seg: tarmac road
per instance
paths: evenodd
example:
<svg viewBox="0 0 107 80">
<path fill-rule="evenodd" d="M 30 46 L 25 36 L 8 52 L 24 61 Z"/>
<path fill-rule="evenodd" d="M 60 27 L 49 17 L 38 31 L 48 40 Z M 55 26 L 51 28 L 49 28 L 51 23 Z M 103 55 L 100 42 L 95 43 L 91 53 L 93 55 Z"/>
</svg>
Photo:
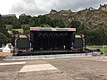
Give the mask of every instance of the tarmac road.
<svg viewBox="0 0 107 80">
<path fill-rule="evenodd" d="M 2 61 L 2 63 L 0 63 L 0 80 L 107 80 L 107 59 L 103 57 L 99 56 L 100 57 L 77 57 L 65 58 L 49 59 L 37 59 L 33 60 L 13 61 L 15 60 L 11 61 Z"/>
</svg>

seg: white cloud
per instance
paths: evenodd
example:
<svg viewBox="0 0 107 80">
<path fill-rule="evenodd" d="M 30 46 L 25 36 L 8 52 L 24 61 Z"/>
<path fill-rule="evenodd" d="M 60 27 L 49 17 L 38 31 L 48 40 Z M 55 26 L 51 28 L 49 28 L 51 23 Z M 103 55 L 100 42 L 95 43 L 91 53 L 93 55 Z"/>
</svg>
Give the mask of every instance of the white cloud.
<svg viewBox="0 0 107 80">
<path fill-rule="evenodd" d="M 9 13 L 13 13 L 18 14 L 18 15 L 23 13 L 32 15 L 36 15 L 50 13 L 48 12 L 52 9 L 60 10 L 67 9 L 71 9 L 72 11 L 76 11 L 82 9 L 92 7 L 99 8 L 97 7 L 101 4 L 106 4 L 107 2 L 107 0 L 3 0 L 1 1 L 0 2 L 0 13 L 4 14 L 5 12 L 5 14 Z"/>
<path fill-rule="evenodd" d="M 0 14 L 9 14 L 9 11 L 14 3 L 18 2 L 20 0 L 1 0 L 0 3 Z"/>
</svg>

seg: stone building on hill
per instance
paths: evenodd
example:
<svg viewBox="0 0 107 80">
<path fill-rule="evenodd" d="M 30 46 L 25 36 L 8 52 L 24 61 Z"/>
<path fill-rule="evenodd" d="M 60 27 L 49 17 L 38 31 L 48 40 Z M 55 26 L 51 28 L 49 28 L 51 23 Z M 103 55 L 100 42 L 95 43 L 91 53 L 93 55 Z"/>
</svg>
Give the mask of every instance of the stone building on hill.
<svg viewBox="0 0 107 80">
<path fill-rule="evenodd" d="M 50 14 L 56 14 L 58 12 L 56 10 L 52 9 L 51 8 Z"/>
<path fill-rule="evenodd" d="M 107 4 L 102 5 L 100 4 L 99 10 L 103 11 L 107 11 Z"/>
</svg>

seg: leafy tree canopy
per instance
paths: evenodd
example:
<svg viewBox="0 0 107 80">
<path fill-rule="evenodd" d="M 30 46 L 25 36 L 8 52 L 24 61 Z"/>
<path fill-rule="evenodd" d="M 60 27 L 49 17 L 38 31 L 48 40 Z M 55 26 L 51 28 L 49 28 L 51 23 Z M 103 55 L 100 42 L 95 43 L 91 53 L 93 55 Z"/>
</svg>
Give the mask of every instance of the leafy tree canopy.
<svg viewBox="0 0 107 80">
<path fill-rule="evenodd" d="M 8 38 L 7 38 L 5 34 L 4 36 L 4 34 L 0 32 L 0 46 L 1 48 L 2 44 L 6 44 L 8 42 Z"/>
</svg>

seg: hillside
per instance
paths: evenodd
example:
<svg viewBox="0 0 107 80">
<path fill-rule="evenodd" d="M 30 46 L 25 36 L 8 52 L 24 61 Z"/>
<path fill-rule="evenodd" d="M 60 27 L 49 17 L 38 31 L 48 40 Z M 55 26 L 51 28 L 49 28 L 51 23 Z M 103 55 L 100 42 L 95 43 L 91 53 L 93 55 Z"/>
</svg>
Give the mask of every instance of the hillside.
<svg viewBox="0 0 107 80">
<path fill-rule="evenodd" d="M 92 29 L 97 27 L 98 26 L 107 26 L 107 11 L 105 10 L 101 10 L 101 6 L 99 9 L 95 9 L 91 8 L 82 10 L 77 12 L 73 12 L 70 10 L 60 10 L 62 11 L 50 10 L 52 11 L 48 14 L 46 15 L 52 19 L 56 19 L 55 18 L 63 20 L 65 25 L 67 26 L 65 27 L 69 27 L 71 21 L 73 21 L 73 20 L 81 22 L 81 24 L 84 24 L 86 28 L 87 26 L 88 29 Z"/>
<path fill-rule="evenodd" d="M 97 9 L 95 9 L 91 7 L 88 10 L 87 8 L 83 10 L 81 10 L 77 12 L 73 12 L 70 10 L 60 10 L 62 11 L 50 10 L 52 11 L 48 14 L 46 14 L 46 16 L 54 20 L 54 19 L 58 19 L 63 21 L 66 28 L 67 27 L 75 27 L 77 30 L 76 34 L 83 34 L 85 35 L 86 43 L 92 44 L 96 44 L 100 45 L 103 44 L 107 44 L 107 5 L 105 4 L 103 5 L 99 5 L 101 6 Z"/>
<path fill-rule="evenodd" d="M 90 29 L 97 28 L 95 27 L 102 25 L 100 26 L 105 26 L 106 25 L 107 27 L 107 12 L 105 11 L 93 10 L 89 11 L 91 10 L 86 10 L 82 11 L 76 12 L 78 13 L 74 15 L 75 19 L 80 21 L 82 23 L 87 27 Z"/>
</svg>

